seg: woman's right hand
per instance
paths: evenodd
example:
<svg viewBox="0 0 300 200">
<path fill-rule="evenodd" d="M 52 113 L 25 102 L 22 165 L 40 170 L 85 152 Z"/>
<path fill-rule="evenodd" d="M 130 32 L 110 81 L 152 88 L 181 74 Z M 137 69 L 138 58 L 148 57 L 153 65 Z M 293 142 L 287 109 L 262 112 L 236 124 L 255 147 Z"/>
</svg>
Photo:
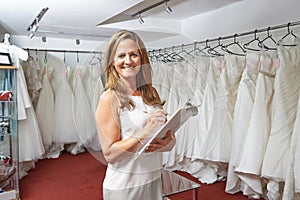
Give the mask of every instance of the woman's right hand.
<svg viewBox="0 0 300 200">
<path fill-rule="evenodd" d="M 167 113 L 162 107 L 158 107 L 156 108 L 150 110 L 152 111 L 150 111 L 147 123 L 147 125 L 152 126 L 156 127 L 155 128 L 164 124 L 165 122 L 166 124 L 167 118 Z"/>
</svg>

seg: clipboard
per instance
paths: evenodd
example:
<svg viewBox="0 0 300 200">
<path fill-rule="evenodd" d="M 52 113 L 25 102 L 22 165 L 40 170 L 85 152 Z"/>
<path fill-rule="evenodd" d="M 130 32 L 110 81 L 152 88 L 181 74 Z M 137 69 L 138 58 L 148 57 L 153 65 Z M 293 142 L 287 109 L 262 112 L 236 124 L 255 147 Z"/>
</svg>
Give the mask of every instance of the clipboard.
<svg viewBox="0 0 300 200">
<path fill-rule="evenodd" d="M 179 109 L 173 114 L 172 115 L 165 124 L 158 128 L 158 130 L 151 136 L 147 139 L 137 152 L 135 158 L 136 159 L 144 152 L 148 145 L 152 142 L 154 138 L 163 138 L 165 137 L 168 130 L 171 130 L 173 134 L 186 122 L 189 118 L 198 114 L 198 107 L 200 106 L 196 106 L 190 105 L 191 106 L 181 108 Z"/>
</svg>

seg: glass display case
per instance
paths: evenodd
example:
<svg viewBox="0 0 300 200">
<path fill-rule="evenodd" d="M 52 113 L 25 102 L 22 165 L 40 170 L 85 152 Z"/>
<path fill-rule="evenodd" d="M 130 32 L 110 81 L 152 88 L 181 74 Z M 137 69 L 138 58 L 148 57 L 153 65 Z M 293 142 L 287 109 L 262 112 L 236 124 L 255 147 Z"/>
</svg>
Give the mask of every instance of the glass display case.
<svg viewBox="0 0 300 200">
<path fill-rule="evenodd" d="M 167 170 L 163 170 L 162 173 L 162 184 L 163 200 L 170 200 L 169 196 L 175 195 L 177 194 L 192 191 L 192 197 L 188 198 L 194 200 L 198 200 L 198 189 L 200 188 L 200 184 L 197 183 L 183 176 L 172 171 Z"/>
<path fill-rule="evenodd" d="M 17 110 L 17 68 L 13 66 L 0 65 L 0 106 L 0 170 L 0 199 L 3 200 L 19 199 L 18 157 L 18 143 Z"/>
</svg>

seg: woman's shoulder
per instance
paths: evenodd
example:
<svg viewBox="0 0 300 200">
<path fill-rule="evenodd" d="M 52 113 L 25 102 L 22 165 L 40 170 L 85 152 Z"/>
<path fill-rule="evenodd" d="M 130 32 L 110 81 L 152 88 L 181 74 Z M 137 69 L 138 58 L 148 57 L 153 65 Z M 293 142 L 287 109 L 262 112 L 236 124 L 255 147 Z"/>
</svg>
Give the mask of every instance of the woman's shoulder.
<svg viewBox="0 0 300 200">
<path fill-rule="evenodd" d="M 119 102 L 118 98 L 114 91 L 109 89 L 105 91 L 104 91 L 100 97 L 100 101 L 105 104 L 110 104 L 114 102 Z"/>
<path fill-rule="evenodd" d="M 101 94 L 100 99 L 100 100 L 105 101 L 111 101 L 114 95 L 112 90 L 109 89 L 105 91 Z"/>
</svg>

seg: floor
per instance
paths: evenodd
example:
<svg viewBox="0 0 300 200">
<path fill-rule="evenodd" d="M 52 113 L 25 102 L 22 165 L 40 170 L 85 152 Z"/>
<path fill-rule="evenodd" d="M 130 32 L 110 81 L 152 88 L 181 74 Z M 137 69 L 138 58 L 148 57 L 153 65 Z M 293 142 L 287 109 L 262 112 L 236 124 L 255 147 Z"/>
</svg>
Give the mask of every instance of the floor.
<svg viewBox="0 0 300 200">
<path fill-rule="evenodd" d="M 102 200 L 102 183 L 105 173 L 106 166 L 103 162 L 103 156 L 97 152 L 87 151 L 86 152 L 75 156 L 64 151 L 58 159 L 43 159 L 36 162 L 36 168 L 29 171 L 29 174 L 20 180 L 20 195 L 22 200 L 83 200 Z M 223 199 L 234 200 L 249 199 L 240 193 L 238 193 L 233 195 L 229 194 L 224 191 L 226 182 L 219 182 L 209 185 L 203 184 L 195 178 L 184 172 L 175 172 L 202 185 L 198 190 L 198 195 L 199 199 L 212 200 L 218 200 Z M 170 199 L 175 200 L 192 200 L 192 191 L 188 191 L 180 194 L 169 196 Z"/>
</svg>

